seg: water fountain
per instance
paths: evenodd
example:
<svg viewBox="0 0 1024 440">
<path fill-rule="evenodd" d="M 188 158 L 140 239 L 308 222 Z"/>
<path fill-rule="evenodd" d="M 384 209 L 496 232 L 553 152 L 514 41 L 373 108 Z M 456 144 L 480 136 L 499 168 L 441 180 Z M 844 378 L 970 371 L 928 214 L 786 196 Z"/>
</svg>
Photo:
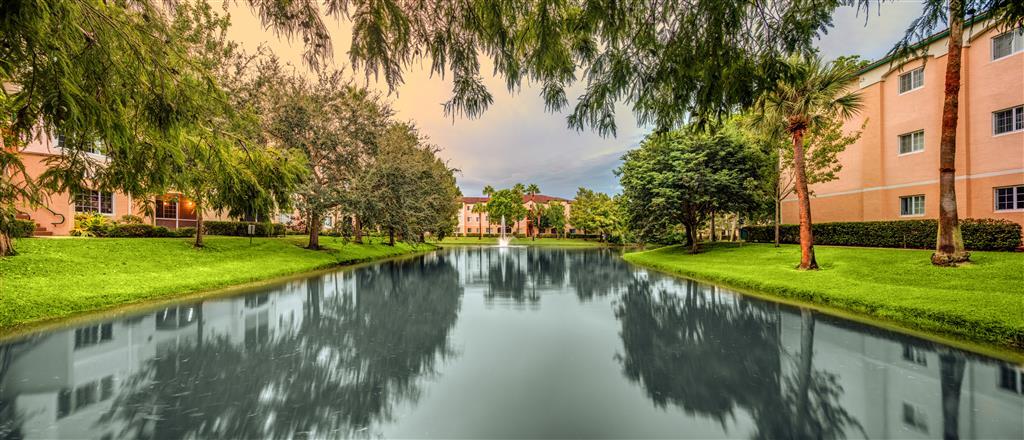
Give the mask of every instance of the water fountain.
<svg viewBox="0 0 1024 440">
<path fill-rule="evenodd" d="M 503 215 L 501 219 L 500 231 L 498 241 L 498 247 L 508 247 L 512 237 L 508 237 L 506 233 L 506 223 L 505 218 Z"/>
</svg>

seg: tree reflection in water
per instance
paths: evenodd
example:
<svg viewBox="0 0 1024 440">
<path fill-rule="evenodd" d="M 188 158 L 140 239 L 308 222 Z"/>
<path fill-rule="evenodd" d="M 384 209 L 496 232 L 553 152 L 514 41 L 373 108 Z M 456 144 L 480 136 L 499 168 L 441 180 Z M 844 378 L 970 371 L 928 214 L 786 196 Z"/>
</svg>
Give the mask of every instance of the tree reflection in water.
<svg viewBox="0 0 1024 440">
<path fill-rule="evenodd" d="M 614 293 L 632 280 L 633 276 L 633 270 L 631 266 L 616 255 L 612 249 L 600 249 L 575 253 L 570 261 L 570 281 L 574 288 L 578 298 L 582 301 L 588 301 L 606 296 Z"/>
<path fill-rule="evenodd" d="M 321 279 L 309 280 L 303 325 L 257 344 L 232 344 L 224 336 L 182 345 L 147 363 L 141 372 L 129 378 L 104 420 L 119 419 L 123 424 L 122 436 L 168 438 L 254 438 L 370 436 L 374 424 L 389 421 L 395 404 L 417 400 L 419 394 L 418 379 L 433 374 L 437 361 L 453 354 L 447 336 L 456 322 L 462 293 L 455 268 L 442 256 L 380 265 L 356 271 L 356 291 L 324 298 Z"/>
<path fill-rule="evenodd" d="M 690 281 L 679 281 L 686 287 L 677 294 L 656 288 L 647 280 L 634 277 L 616 308 L 616 316 L 621 321 L 624 352 L 620 358 L 625 376 L 642 385 L 648 397 L 659 407 L 676 406 L 688 413 L 713 418 L 726 428 L 727 421 L 734 418 L 736 409 L 743 409 L 750 413 L 756 425 L 755 438 L 843 438 L 848 428 L 860 429 L 860 425 L 839 403 L 842 392 L 834 374 L 813 369 L 813 315 L 807 312 L 801 337 L 801 351 L 793 358 L 784 350 L 780 336 L 781 314 L 779 307 L 729 294 L 720 294 L 717 288 Z"/>
</svg>

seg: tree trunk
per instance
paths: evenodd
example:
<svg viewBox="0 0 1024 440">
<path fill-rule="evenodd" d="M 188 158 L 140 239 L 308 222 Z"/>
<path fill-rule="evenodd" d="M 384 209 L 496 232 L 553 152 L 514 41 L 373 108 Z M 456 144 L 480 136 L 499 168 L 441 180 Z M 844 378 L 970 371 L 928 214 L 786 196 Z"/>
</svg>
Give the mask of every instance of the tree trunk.
<svg viewBox="0 0 1024 440">
<path fill-rule="evenodd" d="M 478 215 L 479 222 L 478 220 L 478 240 L 482 240 L 483 236 L 483 224 L 482 215 L 481 213 L 479 217 Z"/>
<path fill-rule="evenodd" d="M 692 225 L 687 224 L 685 227 L 688 243 L 690 246 L 690 251 L 692 255 L 698 253 L 698 241 L 696 235 L 696 225 Z"/>
<path fill-rule="evenodd" d="M 195 213 L 196 215 L 196 233 L 195 238 L 194 247 L 200 248 L 204 247 L 203 236 L 203 231 L 204 221 L 201 207 L 199 203 L 196 203 Z"/>
<path fill-rule="evenodd" d="M 389 227 L 389 246 L 395 246 L 395 232 L 393 227 Z"/>
<path fill-rule="evenodd" d="M 309 242 L 307 248 L 313 250 L 319 250 L 320 248 L 319 244 L 320 222 L 320 217 L 314 213 L 310 213 L 309 218 L 309 222 L 307 226 L 309 234 Z"/>
<path fill-rule="evenodd" d="M 355 243 L 359 244 L 363 244 L 362 234 L 362 230 L 360 221 L 358 215 L 353 215 L 354 240 Z"/>
<path fill-rule="evenodd" d="M 796 191 L 798 197 L 800 230 L 801 261 L 798 269 L 809 270 L 818 270 L 813 247 L 813 239 L 811 213 L 808 187 L 805 166 L 805 155 L 803 143 L 804 127 L 800 127 L 792 130 L 794 154 L 793 162 L 794 168 Z"/>
<path fill-rule="evenodd" d="M 715 214 L 713 210 L 710 217 L 710 241 L 715 243 L 716 239 L 716 233 Z"/>
<path fill-rule="evenodd" d="M 947 440 L 959 439 L 959 414 L 961 390 L 965 367 L 965 361 L 963 357 L 952 353 L 942 353 L 940 357 L 940 376 L 943 418 L 943 438 Z"/>
<path fill-rule="evenodd" d="M 7 256 L 11 256 L 15 254 L 11 238 L 7 233 L 0 232 L 0 257 Z"/>
<path fill-rule="evenodd" d="M 958 123 L 958 103 L 961 75 L 962 40 L 964 7 L 963 0 L 950 0 L 948 5 L 950 29 L 946 69 L 940 146 L 939 183 L 940 196 L 939 205 L 939 214 L 936 251 L 931 258 L 933 264 L 943 266 L 955 265 L 968 260 L 970 256 L 965 250 L 958 218 L 955 187 L 956 132 Z"/>
</svg>

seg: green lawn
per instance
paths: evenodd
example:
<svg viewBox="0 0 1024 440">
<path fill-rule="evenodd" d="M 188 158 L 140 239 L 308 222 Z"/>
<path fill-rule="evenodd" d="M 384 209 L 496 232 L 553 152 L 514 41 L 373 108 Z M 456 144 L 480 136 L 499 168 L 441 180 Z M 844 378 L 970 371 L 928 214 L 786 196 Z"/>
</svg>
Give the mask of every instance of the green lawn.
<svg viewBox="0 0 1024 440">
<path fill-rule="evenodd" d="M 510 245 L 523 246 L 589 246 L 593 247 L 606 246 L 608 244 L 593 240 L 589 240 L 568 238 L 538 238 L 534 241 L 529 238 L 514 238 Z M 470 236 L 466 237 L 460 236 L 458 237 L 446 237 L 441 241 L 432 243 L 443 245 L 497 245 L 497 237 L 476 237 Z"/>
<path fill-rule="evenodd" d="M 286 238 L 255 238 L 250 246 L 248 237 L 206 236 L 206 248 L 195 250 L 190 239 L 158 238 L 89 239 L 79 238 L 46 239 L 42 238 L 22 239 L 14 243 L 20 255 L 0 260 L 0 329 L 155 299 L 162 299 L 308 271 L 431 249 L 432 245 L 421 245 L 416 248 L 401 243 L 394 247 L 377 242 L 363 245 L 346 244 L 332 237 L 321 237 L 321 245 L 330 249 L 313 252 L 302 248 L 306 241 L 305 236 L 290 236 Z"/>
<path fill-rule="evenodd" d="M 684 247 L 671 247 L 625 255 L 627 261 L 677 274 L 761 293 L 811 302 L 891 321 L 903 326 L 1019 349 L 1024 348 L 1024 253 L 972 252 L 972 264 L 956 268 L 933 267 L 928 260 L 932 251 L 816 246 L 817 260 L 821 266 L 820 271 L 798 271 L 799 247 L 791 244 L 776 248 L 769 244 L 720 244 L 703 247 L 703 253 L 691 256 Z"/>
</svg>

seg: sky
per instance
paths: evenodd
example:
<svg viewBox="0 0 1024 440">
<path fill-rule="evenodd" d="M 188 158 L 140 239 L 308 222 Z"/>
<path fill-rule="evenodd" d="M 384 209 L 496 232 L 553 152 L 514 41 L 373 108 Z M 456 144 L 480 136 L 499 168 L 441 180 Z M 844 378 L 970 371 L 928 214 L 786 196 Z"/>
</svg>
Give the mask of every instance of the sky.
<svg viewBox="0 0 1024 440">
<path fill-rule="evenodd" d="M 618 167 L 625 152 L 636 147 L 650 129 L 638 126 L 627 106 L 619 105 L 616 112 L 617 137 L 602 137 L 590 130 L 578 131 L 566 127 L 566 112 L 546 113 L 538 86 L 526 83 L 518 93 L 509 93 L 500 77 L 484 77 L 485 82 L 495 101 L 482 116 L 474 119 L 444 117 L 441 104 L 450 97 L 451 83 L 449 79 L 429 75 L 429 65 L 423 64 L 407 70 L 404 84 L 390 94 L 384 82 L 366 78 L 359 70 L 353 75 L 367 86 L 381 91 L 395 110 L 397 119 L 414 121 L 431 142 L 441 147 L 441 154 L 457 170 L 458 184 L 465 196 L 479 196 L 483 186 L 508 187 L 516 183 L 536 183 L 544 194 L 571 198 L 581 186 L 612 194 L 620 190 L 612 170 Z M 881 59 L 903 34 L 910 21 L 921 12 L 921 2 L 908 0 L 874 4 L 869 14 L 847 7 L 838 9 L 833 17 L 834 27 L 817 41 L 817 45 L 826 60 L 842 55 L 857 55 L 870 60 Z M 301 40 L 289 41 L 266 29 L 246 6 L 232 4 L 229 9 L 232 23 L 228 36 L 248 51 L 255 51 L 261 44 L 270 48 L 284 61 L 303 69 Z M 326 22 L 331 32 L 334 54 L 331 67 L 353 71 L 348 64 L 351 32 L 349 23 L 327 18 Z M 582 85 L 578 84 L 566 91 L 571 104 L 582 90 Z M 486 73 L 492 71 L 485 60 L 480 71 Z"/>
</svg>

